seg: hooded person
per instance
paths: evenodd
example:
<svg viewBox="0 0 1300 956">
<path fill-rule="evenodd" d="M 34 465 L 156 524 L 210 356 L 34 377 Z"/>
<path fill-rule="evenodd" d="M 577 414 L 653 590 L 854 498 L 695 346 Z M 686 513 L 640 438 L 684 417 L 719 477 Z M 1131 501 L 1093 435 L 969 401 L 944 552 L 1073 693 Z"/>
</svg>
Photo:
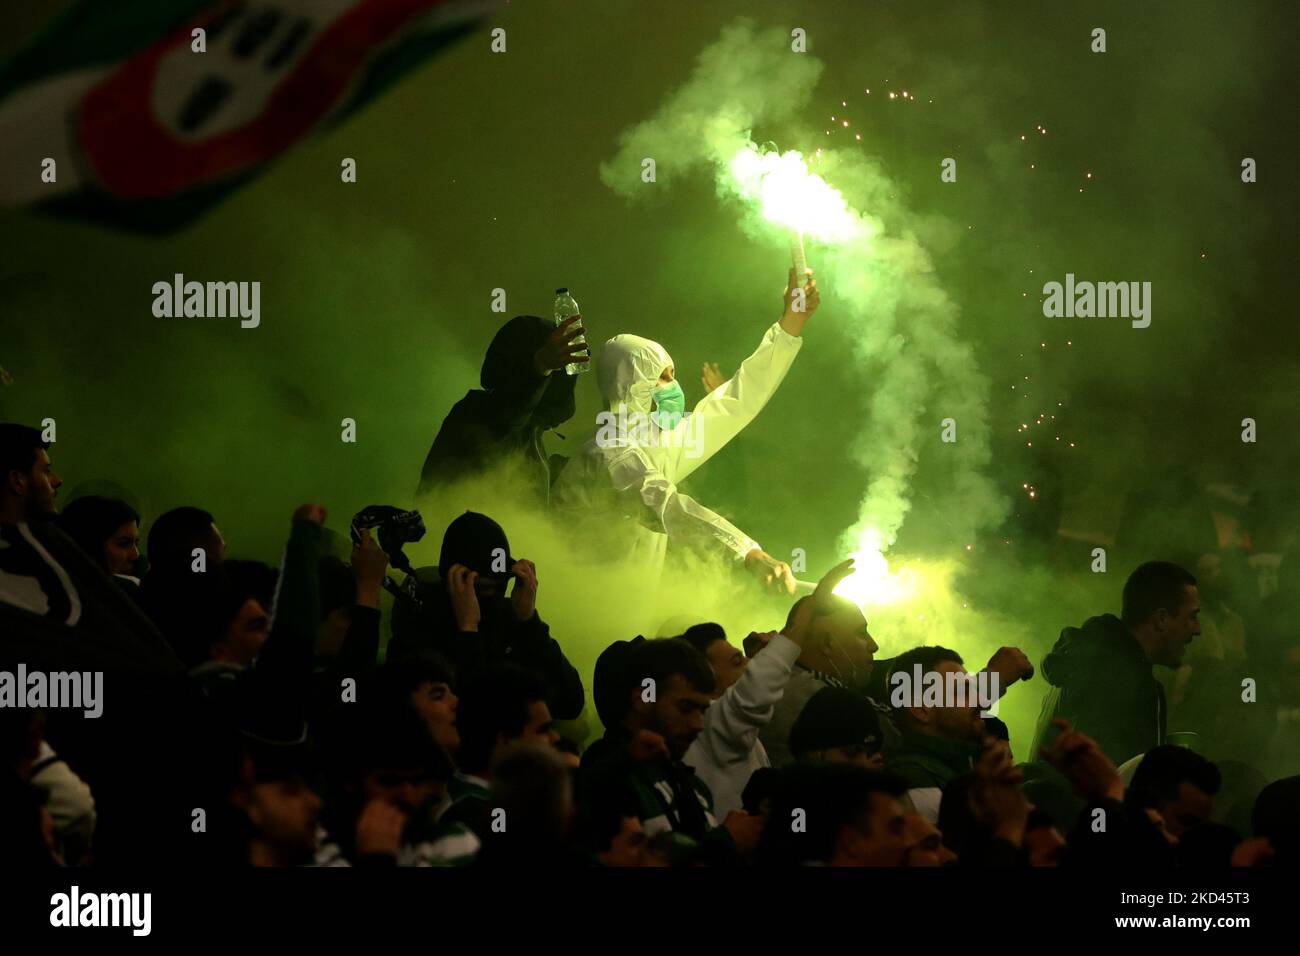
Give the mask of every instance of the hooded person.
<svg viewBox="0 0 1300 956">
<path fill-rule="evenodd" d="M 532 562 L 511 557 L 509 542 L 503 528 L 487 515 L 466 511 L 449 525 L 443 539 L 438 568 L 418 569 L 418 599 L 403 597 L 395 603 L 392 616 L 392 636 L 386 653 L 389 661 L 435 652 L 451 663 L 459 679 L 468 680 L 489 665 L 508 661 L 530 670 L 545 682 L 549 709 L 557 719 L 575 719 L 584 707 L 584 691 L 580 677 L 536 610 L 537 577 Z M 506 592 L 513 578 L 514 584 L 509 597 Z"/>
<path fill-rule="evenodd" d="M 608 559 L 626 560 L 655 576 L 661 568 L 669 542 L 691 545 L 731 561 L 744 562 L 752 573 L 793 593 L 794 581 L 788 566 L 768 555 L 754 539 L 724 518 L 678 490 L 678 485 L 718 452 L 758 415 L 786 376 L 801 347 L 803 325 L 818 307 L 819 293 L 811 278 L 803 290 L 798 290 L 793 269 L 786 288 L 784 315 L 767 330 L 756 350 L 743 361 L 733 377 L 710 391 L 686 416 L 684 394 L 676 379 L 674 359 L 660 343 L 626 333 L 607 340 L 597 358 L 597 378 L 605 408 L 598 418 L 599 429 L 559 477 L 552 496 L 555 508 L 576 523 L 594 528 L 587 540 L 606 540 L 604 530 L 613 524 L 625 529 Z"/>
<path fill-rule="evenodd" d="M 1163 687 L 1153 674 L 1151 664 L 1118 616 L 1106 614 L 1090 618 L 1081 626 L 1065 628 L 1052 650 L 1043 659 L 1042 672 L 1051 687 L 1043 702 L 1030 754 L 1036 758 L 1040 747 L 1053 737 L 1051 720 L 1061 716 L 1095 739 L 1110 759 L 1122 764 L 1165 741 L 1167 706 Z"/>
<path fill-rule="evenodd" d="M 1104 753 L 1119 765 L 1165 742 L 1168 708 L 1163 686 L 1153 673 L 1154 666 L 1180 667 L 1187 646 L 1199 632 L 1199 600 L 1195 577 L 1178 565 L 1156 561 L 1140 565 L 1125 582 L 1122 615 L 1104 614 L 1090 618 L 1080 627 L 1067 627 L 1042 662 L 1042 672 L 1052 689 L 1044 699 L 1031 752 L 1034 756 L 1056 736 L 1052 721 L 1060 717 L 1096 741 Z"/>
<path fill-rule="evenodd" d="M 564 374 L 563 369 L 567 363 L 588 361 L 583 345 L 571 344 L 580 331 L 571 319 L 559 326 L 536 315 L 520 315 L 511 319 L 499 329 L 488 348 L 481 371 L 481 390 L 471 390 L 448 413 L 428 453 L 417 492 L 424 495 L 437 486 L 478 473 L 504 459 L 516 458 L 525 462 L 534 489 L 544 502 L 548 498 L 553 475 L 564 459 L 547 455 L 542 435 L 572 417 L 575 409 L 574 392 L 576 377 Z"/>
</svg>

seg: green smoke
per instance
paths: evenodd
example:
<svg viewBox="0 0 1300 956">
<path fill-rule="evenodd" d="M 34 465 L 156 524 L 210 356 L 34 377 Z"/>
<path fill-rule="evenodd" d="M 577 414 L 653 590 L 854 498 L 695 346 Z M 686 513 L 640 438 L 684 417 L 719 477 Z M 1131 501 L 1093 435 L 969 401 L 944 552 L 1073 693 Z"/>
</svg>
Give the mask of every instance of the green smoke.
<svg viewBox="0 0 1300 956">
<path fill-rule="evenodd" d="M 828 406 L 827 414 L 863 416 L 850 452 L 869 478 L 854 525 L 842 535 L 842 548 L 853 554 L 889 549 L 914 503 L 909 488 L 923 458 L 945 474 L 946 494 L 929 502 L 935 520 L 946 529 L 951 544 L 963 544 L 1004 517 L 1007 506 L 983 471 L 989 461 L 988 384 L 959 328 L 959 312 L 937 279 L 928 253 L 910 227 L 911 212 L 897 196 L 902 188 L 862 153 L 820 147 L 806 158 L 794 150 L 777 155 L 755 144 L 755 130 L 787 130 L 809 103 L 823 66 L 813 55 L 792 53 L 789 35 L 779 28 L 761 30 L 742 18 L 724 28 L 719 39 L 700 54 L 692 74 L 649 119 L 624 131 L 617 156 L 600 167 L 603 182 L 630 199 L 644 198 L 705 166 L 713 173 L 717 194 L 737 210 L 743 230 L 756 241 L 784 245 L 792 227 L 825 242 L 810 244 L 809 255 L 827 289 L 825 315 L 849 341 L 868 396 L 866 413 L 838 401 Z M 956 442 L 940 443 L 940 420 L 950 418 L 956 423 Z M 646 184 L 640 175 L 645 159 L 655 159 L 656 183 Z M 796 145 L 815 141 L 806 130 L 797 129 L 790 137 Z"/>
<path fill-rule="evenodd" d="M 1278 120 L 1276 91 L 1295 88 L 1295 57 L 1274 5 L 1103 2 L 1085 7 L 1034 2 L 792 5 L 786 0 L 672 5 L 672 30 L 664 30 L 664 5 L 634 0 L 505 5 L 510 53 L 494 56 L 481 34 L 429 62 L 357 116 L 299 147 L 180 236 L 158 241 L 55 220 L 26 210 L 0 210 L 0 362 L 16 379 L 0 391 L 0 415 L 28 422 L 59 420 L 55 460 L 69 485 L 113 479 L 140 499 L 147 523 L 165 508 L 193 502 L 214 511 L 235 556 L 277 560 L 294 505 L 319 499 L 336 527 L 368 503 L 406 504 L 442 416 L 476 381 L 486 343 L 509 314 L 547 312 L 555 286 L 573 287 L 594 343 L 624 331 L 659 339 L 673 353 L 692 399 L 700 394 L 690 370 L 706 359 L 732 370 L 776 317 L 789 237 L 714 173 L 741 149 L 776 140 L 882 228 L 863 255 L 809 237 L 808 258 L 828 292 L 790 376 L 764 414 L 683 488 L 788 560 L 793 546 L 806 549 L 810 579 L 834 563 L 840 534 L 907 518 L 889 556 L 895 573 L 913 570 L 912 555 L 954 555 L 959 567 L 918 562 L 921 590 L 868 611 L 884 657 L 919 643 L 948 643 L 977 667 L 998 644 L 1021 644 L 1037 663 L 1062 626 L 1117 607 L 1124 576 L 1138 561 L 1165 555 L 1147 538 L 1126 553 L 1113 538 L 1129 490 L 1159 462 L 1184 465 L 1191 480 L 1276 490 L 1275 505 L 1249 521 L 1256 551 L 1278 552 L 1295 539 L 1294 486 L 1300 339 L 1291 328 L 1297 192 L 1285 166 L 1295 151 L 1295 124 Z M 433 563 L 444 523 L 466 506 L 497 516 L 542 574 L 541 610 L 586 677 L 602 644 L 662 625 L 657 613 L 716 615 L 733 637 L 781 622 L 786 607 L 727 577 L 669 576 L 653 601 L 644 582 L 583 564 L 566 528 L 550 529 L 506 487 L 427 504 L 428 539 L 411 550 L 417 564 Z M 1151 329 L 1043 319 L 1037 292 L 1069 271 L 1088 279 L 1153 279 L 1157 305 Z M 262 327 L 153 318 L 149 287 L 177 272 L 197 280 L 262 280 Z M 963 537 L 986 489 L 971 409 L 980 410 L 985 383 L 936 369 L 974 367 L 969 341 L 991 383 L 992 471 L 1018 513 L 998 535 Z M 42 0 L 10 10 L 0 51 L 11 53 L 67 0 Z M 551 448 L 570 454 L 595 428 L 595 375 L 578 382 L 578 414 Z M 1044 684 L 1038 678 L 1006 699 L 1017 750 Z M 1243 185 L 1238 164 L 1248 154 L 1260 161 L 1260 182 Z M 1110 52 L 1093 55 L 1087 37 L 1098 24 L 1108 28 Z M 959 183 L 940 183 L 938 160 L 960 159 Z M 1091 574 L 1089 551 L 1107 545 L 1111 571 Z M 806 28 L 810 54 L 791 53 L 788 28 Z M 339 183 L 339 158 L 357 158 L 359 182 Z M 1239 441 L 1243 416 L 1259 419 L 1260 442 Z M 957 419 L 958 442 L 938 443 L 941 418 Z M 771 31 L 724 24 L 743 9 Z M 358 444 L 340 442 L 341 418 L 358 421 Z M 657 184 L 640 182 L 644 157 L 657 159 Z M 489 311 L 494 288 L 510 295 L 506 314 Z M 853 124 L 827 131 L 831 113 Z"/>
</svg>

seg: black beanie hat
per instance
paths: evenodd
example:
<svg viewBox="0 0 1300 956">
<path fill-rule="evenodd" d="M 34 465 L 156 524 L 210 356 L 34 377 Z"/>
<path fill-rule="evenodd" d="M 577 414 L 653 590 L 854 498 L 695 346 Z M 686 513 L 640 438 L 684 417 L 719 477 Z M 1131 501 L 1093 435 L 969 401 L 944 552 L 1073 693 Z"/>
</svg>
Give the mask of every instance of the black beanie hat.
<svg viewBox="0 0 1300 956">
<path fill-rule="evenodd" d="M 882 738 L 879 719 L 874 707 L 866 698 L 842 688 L 826 687 L 816 693 L 807 703 L 792 727 L 789 744 L 791 752 L 797 759 L 812 751 L 863 744 L 873 744 L 879 748 Z"/>
</svg>

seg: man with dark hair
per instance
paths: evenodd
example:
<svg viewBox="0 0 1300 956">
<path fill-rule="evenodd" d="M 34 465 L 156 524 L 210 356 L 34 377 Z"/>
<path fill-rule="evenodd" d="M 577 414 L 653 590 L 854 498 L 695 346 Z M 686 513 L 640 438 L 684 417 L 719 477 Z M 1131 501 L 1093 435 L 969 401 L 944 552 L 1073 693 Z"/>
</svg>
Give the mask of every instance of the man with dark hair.
<svg viewBox="0 0 1300 956">
<path fill-rule="evenodd" d="M 643 730 L 658 735 L 668 756 L 680 761 L 703 728 L 705 714 L 717 681 L 706 658 L 685 641 L 673 638 L 647 641 L 637 646 L 630 656 L 624 676 L 624 698 L 628 705 L 623 717 L 623 725 L 635 735 Z"/>
<path fill-rule="evenodd" d="M 43 524 L 55 517 L 57 492 L 63 481 L 53 470 L 47 450 L 49 446 L 37 429 L 10 423 L 0 423 L 0 602 L 73 625 L 79 617 L 80 600 L 74 584 L 56 558 L 49 557 L 29 524 Z"/>
<path fill-rule="evenodd" d="M 383 807 L 397 816 L 400 835 L 395 855 L 398 866 L 459 866 L 471 864 L 481 842 L 465 825 L 439 818 L 438 809 L 444 803 L 453 768 L 444 751 L 433 740 L 425 726 L 409 714 L 403 714 L 389 707 L 387 701 L 360 703 L 362 709 L 351 730 L 349 741 L 341 749 L 344 759 L 338 784 L 340 797 L 327 806 L 329 835 L 337 842 L 343 856 L 355 863 L 369 854 L 359 843 L 366 815 Z"/>
<path fill-rule="evenodd" d="M 1177 634 L 1167 634 L 1157 631 L 1137 633 L 1162 610 L 1171 615 L 1187 599 L 1185 588 L 1197 586 L 1196 578 L 1177 565 L 1166 562 L 1154 561 L 1139 566 L 1126 581 L 1122 596 L 1122 622 L 1138 635 L 1139 642 L 1149 651 L 1148 656 L 1167 666 L 1175 666 L 1180 662 L 1190 638 L 1179 640 Z"/>
<path fill-rule="evenodd" d="M 275 748 L 250 747 L 240 763 L 238 774 L 225 798 L 240 825 L 235 828 L 237 836 L 229 850 L 238 852 L 241 859 L 234 861 L 256 867 L 308 866 L 316 857 L 321 799 L 309 785 L 297 755 L 279 754 Z"/>
<path fill-rule="evenodd" d="M 376 692 L 394 709 L 415 717 L 426 726 L 434 740 L 450 758 L 456 759 L 461 745 L 458 715 L 460 699 L 455 691 L 457 682 L 451 665 L 435 653 L 386 661 L 377 673 Z"/>
<path fill-rule="evenodd" d="M 900 736 L 899 748 L 887 757 L 886 766 L 908 783 L 907 797 L 911 807 L 931 822 L 937 822 L 943 789 L 953 778 L 971 771 L 979 755 L 985 730 L 974 686 L 964 667 L 961 655 L 941 646 L 923 646 L 909 650 L 894 660 L 891 673 L 891 700 Z M 914 686 L 918 672 L 923 683 L 938 678 L 944 688 L 937 704 L 930 704 L 922 687 Z"/>
<path fill-rule="evenodd" d="M 846 764 L 819 763 L 792 766 L 780 772 L 771 804 L 770 818 L 783 824 L 766 827 L 759 844 L 757 861 L 766 866 L 903 867 L 912 847 L 902 800 L 907 785 L 894 775 Z"/>
<path fill-rule="evenodd" d="M 715 675 L 715 692 L 720 693 L 735 684 L 743 674 L 749 661 L 743 652 L 729 643 L 725 630 L 721 625 L 713 622 L 707 622 L 690 626 L 680 637 L 702 653 L 708 660 Z M 765 637 L 770 639 L 771 635 L 751 635 L 751 637 Z"/>
<path fill-rule="evenodd" d="M 1196 826 L 1209 822 L 1213 814 L 1214 798 L 1221 786 L 1221 778 L 1218 768 L 1207 759 L 1187 748 L 1167 744 L 1154 747 L 1145 754 L 1138 765 L 1125 794 L 1125 805 L 1132 812 L 1154 812 L 1168 834 L 1177 839 Z"/>
<path fill-rule="evenodd" d="M 1066 628 L 1043 662 L 1043 674 L 1053 689 L 1044 700 L 1032 753 L 1051 740 L 1053 719 L 1065 718 L 1080 732 L 1092 738 L 1118 765 L 1165 742 L 1167 711 L 1164 688 L 1151 672 L 1154 665 L 1178 668 L 1189 643 L 1201 631 L 1197 618 L 1200 609 L 1196 580 L 1188 571 L 1168 562 L 1149 562 L 1135 569 L 1124 586 L 1122 614 L 1092 617 L 1079 628 Z"/>
<path fill-rule="evenodd" d="M 147 552 L 152 572 L 160 570 L 168 573 L 190 570 L 195 560 L 194 549 L 204 550 L 204 563 L 211 566 L 222 562 L 225 552 L 225 542 L 210 512 L 191 506 L 182 506 L 167 511 L 154 521 L 147 538 Z"/>
<path fill-rule="evenodd" d="M 188 666 L 193 667 L 209 659 L 211 643 L 224 633 L 226 623 L 240 612 L 243 603 L 228 615 L 224 603 L 231 592 L 222 571 L 226 545 L 210 513 L 197 507 L 183 506 L 166 511 L 155 520 L 147 536 L 148 572 L 141 583 L 139 604 Z M 269 609 L 263 604 L 263 616 Z"/>
<path fill-rule="evenodd" d="M 714 816 L 712 793 L 682 759 L 704 727 L 716 682 L 707 659 L 689 643 L 677 637 L 632 643 L 618 659 L 599 671 L 594 695 L 598 701 L 618 695 L 624 702 L 618 722 L 607 725 L 604 736 L 588 748 L 580 764 L 584 798 L 603 792 L 611 782 L 626 781 L 636 794 L 642 826 L 650 838 L 669 831 L 694 840 L 705 857 L 716 860 L 751 851 L 761 827 L 761 819 L 733 810 L 720 829 Z M 615 695 L 604 684 L 611 682 L 619 689 Z M 619 711 L 606 706 L 606 713 L 613 717 Z"/>
<path fill-rule="evenodd" d="M 393 636 L 386 654 L 393 659 L 431 650 L 450 660 L 461 678 L 467 680 L 484 668 L 507 660 L 536 672 L 546 683 L 548 705 L 557 719 L 574 719 L 581 713 L 585 699 L 582 681 L 537 611 L 538 574 L 532 561 L 512 557 L 505 530 L 487 515 L 468 511 L 453 520 L 444 533 L 436 579 L 421 571 L 420 604 L 400 598 L 394 605 L 392 617 Z"/>
<path fill-rule="evenodd" d="M 910 845 L 904 865 L 911 868 L 929 868 L 955 865 L 958 861 L 957 854 L 945 844 L 943 832 L 933 823 L 918 813 L 910 812 L 905 817 L 907 839 Z"/>
<path fill-rule="evenodd" d="M 418 492 L 423 495 L 440 485 L 470 476 L 510 457 L 526 462 L 534 491 L 544 503 L 548 500 L 553 471 L 559 464 L 546 456 L 543 435 L 572 417 L 575 408 L 574 391 L 576 376 L 564 374 L 566 364 L 589 362 L 585 345 L 572 343 L 581 332 L 575 316 L 558 326 L 539 316 L 523 315 L 512 318 L 497 332 L 487 350 L 481 372 L 481 390 L 472 390 L 451 409 L 441 426 L 424 462 Z"/>
<path fill-rule="evenodd" d="M 639 816 L 640 806 L 636 793 L 628 781 L 619 779 L 601 781 L 601 791 L 587 794 L 577 818 L 577 834 L 581 845 L 597 865 L 615 868 L 629 868 L 647 866 L 648 839 Z"/>
<path fill-rule="evenodd" d="M 274 601 L 278 577 L 276 570 L 262 562 L 247 560 L 223 561 L 221 576 L 224 581 L 224 596 L 216 621 L 222 627 L 215 639 L 205 649 L 204 660 L 243 667 L 251 666 L 269 635 L 271 609 Z"/>
<path fill-rule="evenodd" d="M 34 428 L 12 423 L 0 423 L 0 524 L 13 524 L 54 517 L 56 510 L 56 497 L 63 480 L 54 472 L 48 453 L 49 443 L 43 440 L 40 431 Z"/>
<path fill-rule="evenodd" d="M 458 769 L 448 787 L 449 806 L 440 814 L 439 821 L 462 823 L 485 842 L 490 834 L 491 806 L 489 797 L 492 764 L 510 744 L 521 740 L 535 742 L 553 749 L 559 738 L 548 707 L 544 682 L 530 671 L 514 665 L 502 664 L 481 671 L 463 686 L 456 715 L 460 746 L 457 756 Z"/>
</svg>

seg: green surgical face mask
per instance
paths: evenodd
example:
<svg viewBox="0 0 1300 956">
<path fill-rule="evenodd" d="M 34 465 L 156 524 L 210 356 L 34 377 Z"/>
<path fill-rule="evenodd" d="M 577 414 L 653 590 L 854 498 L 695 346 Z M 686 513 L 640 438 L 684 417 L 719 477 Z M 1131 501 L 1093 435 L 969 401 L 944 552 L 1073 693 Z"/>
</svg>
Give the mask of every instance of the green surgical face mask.
<svg viewBox="0 0 1300 956">
<path fill-rule="evenodd" d="M 656 389 L 652 393 L 652 398 L 657 410 L 651 417 L 661 429 L 671 430 L 681 421 L 685 408 L 685 396 L 679 382 L 675 380 Z"/>
</svg>

